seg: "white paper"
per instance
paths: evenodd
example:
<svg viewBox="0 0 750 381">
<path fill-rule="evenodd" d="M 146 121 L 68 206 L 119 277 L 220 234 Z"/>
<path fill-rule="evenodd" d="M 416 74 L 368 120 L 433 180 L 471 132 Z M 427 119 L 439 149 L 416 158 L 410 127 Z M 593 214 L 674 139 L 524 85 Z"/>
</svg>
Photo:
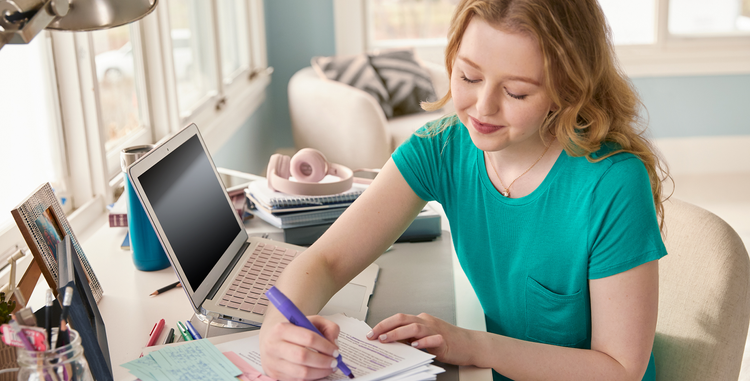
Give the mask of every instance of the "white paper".
<svg viewBox="0 0 750 381">
<path fill-rule="evenodd" d="M 338 324 L 340 328 L 339 343 L 340 353 L 345 364 L 351 369 L 357 380 L 364 381 L 374 381 L 393 377 L 410 381 L 435 379 L 435 374 L 443 372 L 441 368 L 430 365 L 434 356 L 430 354 L 401 343 L 391 343 L 385 344 L 367 339 L 366 334 L 371 328 L 365 323 L 359 320 L 348 317 L 342 314 L 337 314 L 325 317 Z M 260 357 L 258 336 L 255 336 L 216 345 L 221 352 L 231 351 L 237 354 L 258 370 L 263 372 Z M 339 370 L 323 380 L 341 380 L 348 379 Z"/>
</svg>

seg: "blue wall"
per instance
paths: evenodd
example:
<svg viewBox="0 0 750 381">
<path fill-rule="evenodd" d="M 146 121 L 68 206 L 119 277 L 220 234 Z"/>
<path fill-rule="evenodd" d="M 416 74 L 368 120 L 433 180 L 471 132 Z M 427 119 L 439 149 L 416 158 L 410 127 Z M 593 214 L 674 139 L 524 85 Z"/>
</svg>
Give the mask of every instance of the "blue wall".
<svg viewBox="0 0 750 381">
<path fill-rule="evenodd" d="M 269 159 L 276 149 L 275 145 L 270 143 L 274 141 L 274 131 L 270 122 L 272 121 L 270 100 L 266 99 L 236 133 L 216 152 L 211 153 L 216 166 L 237 170 L 258 175 L 265 176 L 266 168 Z"/>
<path fill-rule="evenodd" d="M 658 77 L 650 78 L 634 78 L 633 83 L 637 88 L 648 111 L 649 123 L 651 130 L 651 136 L 657 138 L 678 137 L 734 135 L 750 135 L 750 118 L 747 113 L 750 109 L 750 75 L 722 75 L 720 76 Z"/>
<path fill-rule="evenodd" d="M 310 65 L 310 59 L 314 56 L 329 56 L 335 54 L 335 40 L 333 22 L 333 0 L 264 0 L 268 60 L 269 66 L 274 68 L 271 84 L 266 90 L 267 99 L 248 120 L 217 153 L 212 154 L 217 166 L 263 175 L 269 158 L 277 148 L 294 147 L 288 110 L 287 85 L 289 80 L 294 73 L 302 68 Z"/>
<path fill-rule="evenodd" d="M 293 147 L 288 109 L 287 86 L 289 80 L 296 71 L 310 64 L 310 59 L 315 56 L 335 55 L 335 36 L 332 0 L 264 0 L 269 65 L 274 68 L 272 82 L 267 91 L 268 99 L 246 124 L 216 156 L 217 165 L 263 174 L 269 157 L 276 148 Z M 747 113 L 750 101 L 750 75 L 719 75 L 715 76 L 697 76 L 634 78 L 633 81 L 647 107 L 650 129 L 649 136 L 656 138 L 671 138 L 705 136 L 750 135 L 750 118 Z"/>
<path fill-rule="evenodd" d="M 293 147 L 288 109 L 287 85 L 291 76 L 299 70 L 310 65 L 311 58 L 315 56 L 330 56 L 335 54 L 335 42 L 332 0 L 268 0 L 264 1 L 269 65 L 274 68 L 273 79 L 270 89 L 270 95 L 276 143 L 279 147 Z"/>
</svg>

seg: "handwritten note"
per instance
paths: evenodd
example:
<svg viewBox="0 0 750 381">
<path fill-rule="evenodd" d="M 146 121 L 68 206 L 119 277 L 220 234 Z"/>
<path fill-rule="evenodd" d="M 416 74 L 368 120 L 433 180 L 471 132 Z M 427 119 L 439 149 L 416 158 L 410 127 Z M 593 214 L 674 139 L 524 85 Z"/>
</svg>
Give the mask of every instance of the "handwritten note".
<svg viewBox="0 0 750 381">
<path fill-rule="evenodd" d="M 179 346 L 165 347 L 138 359 L 121 365 L 143 381 L 173 381 L 192 380 L 196 379 L 214 381 L 236 381 L 236 377 L 243 373 L 212 344 L 207 340 L 196 340 Z"/>
</svg>

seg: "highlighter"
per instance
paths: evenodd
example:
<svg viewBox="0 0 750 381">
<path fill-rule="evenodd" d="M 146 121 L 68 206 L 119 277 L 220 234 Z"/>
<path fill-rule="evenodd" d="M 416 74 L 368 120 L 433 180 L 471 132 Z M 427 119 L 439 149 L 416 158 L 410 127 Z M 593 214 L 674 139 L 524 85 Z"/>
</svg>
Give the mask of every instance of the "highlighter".
<svg viewBox="0 0 750 381">
<path fill-rule="evenodd" d="M 324 337 L 323 335 L 306 317 L 285 295 L 274 286 L 272 286 L 265 294 L 271 303 L 294 325 L 308 329 Z M 337 358 L 337 367 L 341 370 L 343 374 L 353 380 L 354 376 L 349 368 L 344 363 L 340 354 Z"/>
</svg>

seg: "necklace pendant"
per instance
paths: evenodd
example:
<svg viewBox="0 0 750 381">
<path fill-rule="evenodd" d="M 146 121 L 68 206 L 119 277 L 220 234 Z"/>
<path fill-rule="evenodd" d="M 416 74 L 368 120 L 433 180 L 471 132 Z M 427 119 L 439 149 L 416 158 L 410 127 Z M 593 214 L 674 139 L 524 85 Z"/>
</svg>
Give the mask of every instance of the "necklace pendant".
<svg viewBox="0 0 750 381">
<path fill-rule="evenodd" d="M 503 191 L 501 191 L 501 194 L 505 197 L 509 197 L 509 191 L 507 190 Z"/>
</svg>

